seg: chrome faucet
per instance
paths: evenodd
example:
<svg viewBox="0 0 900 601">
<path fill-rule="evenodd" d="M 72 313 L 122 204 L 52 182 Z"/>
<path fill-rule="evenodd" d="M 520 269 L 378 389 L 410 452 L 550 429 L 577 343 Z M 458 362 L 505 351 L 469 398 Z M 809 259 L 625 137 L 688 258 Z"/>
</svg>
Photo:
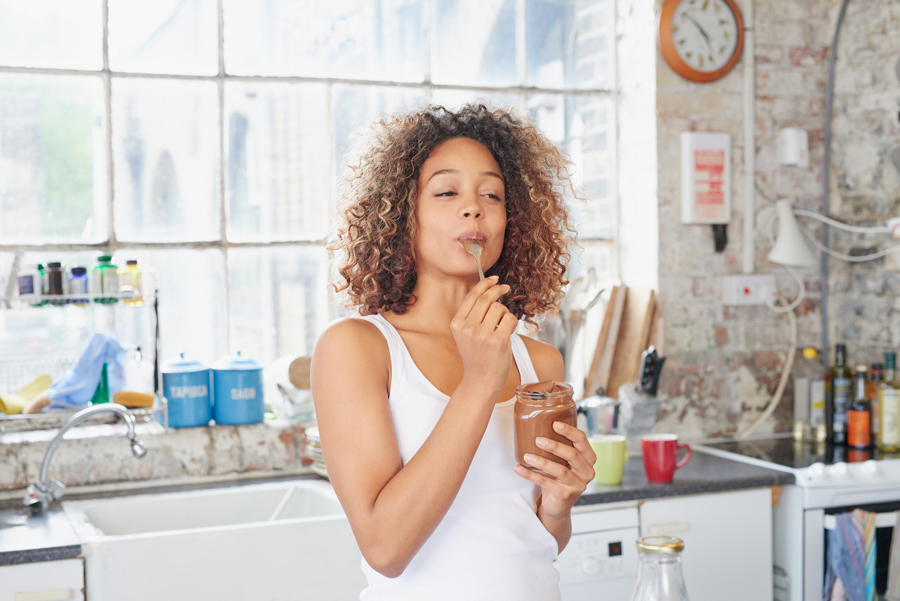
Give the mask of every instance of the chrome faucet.
<svg viewBox="0 0 900 601">
<path fill-rule="evenodd" d="M 48 475 L 51 458 L 68 430 L 85 420 L 100 413 L 109 412 L 116 414 L 122 418 L 126 423 L 128 430 L 126 435 L 131 442 L 131 450 L 136 457 L 141 458 L 147 454 L 146 446 L 135 436 L 135 422 L 133 417 L 124 406 L 113 402 L 89 407 L 75 413 L 59 431 L 49 445 L 43 458 L 38 482 L 27 487 L 23 504 L 36 513 L 46 509 L 53 502 L 65 494 L 65 486 L 57 480 L 53 479 L 48 481 Z"/>
</svg>

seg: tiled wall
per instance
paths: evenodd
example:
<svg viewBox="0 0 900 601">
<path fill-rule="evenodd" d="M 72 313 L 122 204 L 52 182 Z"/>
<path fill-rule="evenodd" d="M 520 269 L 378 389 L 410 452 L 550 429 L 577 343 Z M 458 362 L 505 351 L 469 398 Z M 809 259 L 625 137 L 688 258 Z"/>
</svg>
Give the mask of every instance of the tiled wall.
<svg viewBox="0 0 900 601">
<path fill-rule="evenodd" d="M 721 301 L 721 275 L 740 273 L 744 199 L 743 68 L 741 63 L 725 79 L 709 84 L 695 84 L 682 80 L 660 59 L 657 64 L 657 116 L 659 175 L 659 288 L 664 306 L 666 367 L 661 387 L 664 400 L 659 429 L 696 437 L 733 434 L 756 419 L 774 391 L 789 347 L 788 320 L 761 307 L 725 307 Z M 825 91 L 828 55 L 841 0 L 756 0 L 756 155 L 758 184 L 766 194 L 815 211 L 821 207 Z M 900 4 L 878 0 L 852 0 L 840 36 L 836 75 L 831 173 L 831 214 L 852 223 L 878 223 L 897 213 L 900 177 L 885 155 L 900 142 L 900 85 L 893 71 L 900 53 Z M 895 316 L 900 307 L 893 295 L 900 290 L 900 274 L 887 271 L 884 260 L 856 266 L 832 259 L 830 281 L 830 342 L 847 341 L 852 362 L 875 360 L 885 348 L 900 345 L 900 321 Z M 679 225 L 679 133 L 692 130 L 730 132 L 733 141 L 732 220 L 728 228 L 729 245 L 722 254 L 714 253 L 711 227 Z M 799 346 L 819 346 L 821 285 L 818 268 L 801 270 L 809 292 L 797 311 Z M 775 136 L 784 127 L 800 127 L 810 134 L 810 168 L 778 166 Z M 797 287 L 785 270 L 765 260 L 770 246 L 762 234 L 756 238 L 755 272 L 776 274 L 781 293 L 793 300 Z M 857 247 L 885 248 L 892 242 L 885 236 L 838 235 L 832 228 L 832 246 L 851 255 Z M 790 385 L 774 417 L 758 432 L 789 430 L 792 413 Z M 761 210 L 768 204 L 758 195 L 755 209 Z M 800 219 L 818 234 L 815 221 Z"/>
</svg>

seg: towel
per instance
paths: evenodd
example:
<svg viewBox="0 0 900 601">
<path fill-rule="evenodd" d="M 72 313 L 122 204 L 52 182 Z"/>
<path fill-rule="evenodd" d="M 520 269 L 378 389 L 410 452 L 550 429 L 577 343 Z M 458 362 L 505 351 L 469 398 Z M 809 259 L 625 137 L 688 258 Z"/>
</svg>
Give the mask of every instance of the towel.
<svg viewBox="0 0 900 601">
<path fill-rule="evenodd" d="M 885 601 L 900 601 L 900 512 L 898 512 L 897 522 L 894 528 L 889 558 L 888 573 L 888 582 L 887 589 L 884 596 Z"/>
<path fill-rule="evenodd" d="M 835 515 L 837 524 L 835 529 L 828 532 L 828 555 L 824 599 L 828 601 L 875 601 L 875 557 L 877 552 L 875 535 L 876 525 L 876 514 L 859 509 L 850 512 Z"/>
<path fill-rule="evenodd" d="M 99 383 L 104 363 L 108 364 L 107 373 L 110 398 L 122 388 L 122 357 L 125 351 L 114 336 L 96 333 L 86 346 L 77 364 L 52 384 L 45 394 L 52 401 L 48 409 L 65 409 L 89 405 Z"/>
</svg>

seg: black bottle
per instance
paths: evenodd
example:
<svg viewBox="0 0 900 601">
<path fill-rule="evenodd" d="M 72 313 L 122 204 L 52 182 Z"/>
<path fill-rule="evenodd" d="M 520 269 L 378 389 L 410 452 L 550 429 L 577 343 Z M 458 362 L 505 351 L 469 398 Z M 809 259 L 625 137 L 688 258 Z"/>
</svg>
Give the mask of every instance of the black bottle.
<svg viewBox="0 0 900 601">
<path fill-rule="evenodd" d="M 829 392 L 826 403 L 826 422 L 829 427 L 830 440 L 835 444 L 847 445 L 847 434 L 848 412 L 851 393 L 851 371 L 846 364 L 846 348 L 844 344 L 837 344 L 835 351 L 835 364 L 830 371 Z"/>
</svg>

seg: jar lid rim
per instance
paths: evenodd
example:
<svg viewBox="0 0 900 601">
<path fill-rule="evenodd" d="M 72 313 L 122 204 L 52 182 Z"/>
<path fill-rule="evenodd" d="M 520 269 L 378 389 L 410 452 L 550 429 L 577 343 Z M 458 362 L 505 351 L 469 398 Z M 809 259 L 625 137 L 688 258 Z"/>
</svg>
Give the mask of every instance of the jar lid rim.
<svg viewBox="0 0 900 601">
<path fill-rule="evenodd" d="M 639 551 L 646 553 L 659 554 L 670 554 L 681 553 L 684 549 L 684 542 L 679 538 L 668 536 L 650 536 L 638 539 L 636 544 Z"/>
</svg>

